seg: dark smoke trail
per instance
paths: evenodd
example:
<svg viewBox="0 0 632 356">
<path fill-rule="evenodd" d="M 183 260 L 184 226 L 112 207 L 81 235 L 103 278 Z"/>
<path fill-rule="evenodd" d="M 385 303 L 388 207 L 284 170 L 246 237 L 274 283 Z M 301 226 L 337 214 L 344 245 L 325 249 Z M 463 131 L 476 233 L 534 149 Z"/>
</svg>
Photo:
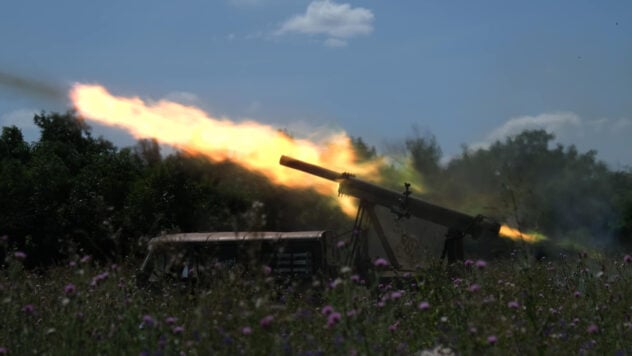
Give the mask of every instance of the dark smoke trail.
<svg viewBox="0 0 632 356">
<path fill-rule="evenodd" d="M 66 100 L 66 91 L 60 86 L 47 82 L 35 79 L 22 77 L 17 75 L 0 71 L 0 85 L 6 86 L 33 95 L 53 100 Z"/>
</svg>

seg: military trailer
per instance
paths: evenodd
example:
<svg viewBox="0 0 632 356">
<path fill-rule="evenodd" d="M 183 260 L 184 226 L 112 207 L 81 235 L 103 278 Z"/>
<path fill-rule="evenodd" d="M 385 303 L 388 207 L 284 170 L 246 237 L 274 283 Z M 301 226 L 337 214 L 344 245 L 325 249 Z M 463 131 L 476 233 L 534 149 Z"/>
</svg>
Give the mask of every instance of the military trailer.
<svg viewBox="0 0 632 356">
<path fill-rule="evenodd" d="M 262 268 L 270 270 L 264 272 L 277 278 L 310 279 L 318 275 L 326 275 L 330 273 L 339 258 L 333 235 L 327 231 L 295 231 L 293 232 L 219 232 L 170 234 L 152 238 L 148 244 L 148 253 L 137 276 L 138 284 L 143 286 L 174 282 L 188 282 L 194 284 L 209 282 L 215 270 L 238 267 L 244 274 L 260 273 Z"/>
</svg>

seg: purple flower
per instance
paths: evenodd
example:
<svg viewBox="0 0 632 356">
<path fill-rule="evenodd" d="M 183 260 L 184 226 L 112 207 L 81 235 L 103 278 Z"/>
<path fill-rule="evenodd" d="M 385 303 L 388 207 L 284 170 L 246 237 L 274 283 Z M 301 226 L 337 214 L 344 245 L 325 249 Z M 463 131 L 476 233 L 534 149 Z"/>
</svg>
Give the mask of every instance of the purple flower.
<svg viewBox="0 0 632 356">
<path fill-rule="evenodd" d="M 175 326 L 172 330 L 174 334 L 182 334 L 184 330 L 184 327 L 182 326 Z"/>
<path fill-rule="evenodd" d="M 274 319 L 275 318 L 271 315 L 267 315 L 260 320 L 260 326 L 264 328 L 265 328 L 269 327 L 272 323 Z"/>
<path fill-rule="evenodd" d="M 339 248 L 342 248 L 346 246 L 346 242 L 345 240 L 341 240 L 339 241 L 338 241 L 336 245 L 338 249 Z"/>
<path fill-rule="evenodd" d="M 382 258 L 378 258 L 373 262 L 374 266 L 379 267 L 385 267 L 389 265 L 389 263 L 386 259 Z"/>
<path fill-rule="evenodd" d="M 87 263 L 91 261 L 92 257 L 90 255 L 87 255 L 83 256 L 80 260 L 81 263 Z"/>
<path fill-rule="evenodd" d="M 491 335 L 487 337 L 487 342 L 491 345 L 493 345 L 497 343 L 497 337 L 495 335 Z"/>
<path fill-rule="evenodd" d="M 251 335 L 253 331 L 251 327 L 247 326 L 243 327 L 242 326 L 241 331 L 242 335 Z"/>
<path fill-rule="evenodd" d="M 64 293 L 67 295 L 71 295 L 75 294 L 76 290 L 75 284 L 69 283 L 64 287 Z"/>
<path fill-rule="evenodd" d="M 418 304 L 418 309 L 423 310 L 428 310 L 430 308 L 430 304 L 426 301 L 423 301 Z"/>
<path fill-rule="evenodd" d="M 166 320 L 165 321 L 167 325 L 174 325 L 177 320 L 177 318 L 175 317 L 168 317 L 164 319 Z"/>
<path fill-rule="evenodd" d="M 628 254 L 626 254 L 623 259 L 625 263 L 632 263 L 632 256 Z"/>
<path fill-rule="evenodd" d="M 390 295 L 390 299 L 395 300 L 396 300 L 402 297 L 403 293 L 402 291 L 392 291 Z"/>
<path fill-rule="evenodd" d="M 476 291 L 480 290 L 480 285 L 479 285 L 475 283 L 473 284 L 472 284 L 468 287 L 468 291 L 473 292 L 478 292 Z"/>
<path fill-rule="evenodd" d="M 582 297 L 580 296 L 582 295 L 581 292 L 577 291 L 576 291 L 575 290 L 574 295 L 576 298 Z"/>
<path fill-rule="evenodd" d="M 0 355 L 4 355 L 8 354 L 8 349 L 4 347 L 0 347 Z"/>
<path fill-rule="evenodd" d="M 74 267 L 78 264 L 74 261 L 70 261 L 69 264 L 70 267 Z"/>
<path fill-rule="evenodd" d="M 327 325 L 329 327 L 331 327 L 338 323 L 341 319 L 341 314 L 337 312 L 333 312 L 328 316 Z"/>
<path fill-rule="evenodd" d="M 399 320 L 394 323 L 388 326 L 388 330 L 391 332 L 393 332 L 397 330 L 399 324 Z"/>
<path fill-rule="evenodd" d="M 24 306 L 23 305 L 22 311 L 28 314 L 33 314 L 35 312 L 35 308 L 33 304 L 28 304 Z"/>
<path fill-rule="evenodd" d="M 356 274 L 350 276 L 350 280 L 356 283 L 359 283 L 361 280 L 360 276 Z"/>
<path fill-rule="evenodd" d="M 478 269 L 482 269 L 486 267 L 488 263 L 483 260 L 477 260 L 475 264 Z"/>
<path fill-rule="evenodd" d="M 17 251 L 14 253 L 14 257 L 18 260 L 22 261 L 25 260 L 27 256 L 26 253 L 25 253 L 21 251 Z"/>
<path fill-rule="evenodd" d="M 520 305 L 518 301 L 512 301 L 508 302 L 507 306 L 512 309 L 516 309 L 520 307 Z"/>
<path fill-rule="evenodd" d="M 263 265 L 262 267 L 262 271 L 264 275 L 268 275 L 272 272 L 272 268 L 266 265 Z"/>
<path fill-rule="evenodd" d="M 594 334 L 598 332 L 599 330 L 598 326 L 595 324 L 590 324 L 587 329 L 587 332 L 590 334 Z"/>
<path fill-rule="evenodd" d="M 321 309 L 321 313 L 324 315 L 328 315 L 334 312 L 334 310 L 333 306 L 329 305 L 326 305 Z"/>
<path fill-rule="evenodd" d="M 140 326 L 141 330 L 144 326 L 151 327 L 155 325 L 155 320 L 149 315 L 144 315 Z"/>
<path fill-rule="evenodd" d="M 464 261 L 464 266 L 467 267 L 472 267 L 470 266 L 474 265 L 474 261 L 470 259 L 468 259 Z"/>
</svg>

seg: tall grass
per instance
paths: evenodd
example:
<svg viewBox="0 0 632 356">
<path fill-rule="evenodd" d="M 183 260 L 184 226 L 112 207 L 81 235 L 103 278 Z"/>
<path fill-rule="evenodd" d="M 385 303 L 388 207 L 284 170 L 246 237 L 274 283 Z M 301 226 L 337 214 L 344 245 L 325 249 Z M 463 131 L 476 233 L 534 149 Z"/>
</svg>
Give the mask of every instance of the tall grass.
<svg viewBox="0 0 632 356">
<path fill-rule="evenodd" d="M 70 261 L 67 266 L 53 268 L 40 273 L 25 270 L 22 265 L 23 255 L 13 253 L 7 259 L 0 278 L 0 354 L 50 354 L 54 355 L 89 354 L 231 354 L 486 354 L 595 354 L 632 353 L 632 258 L 628 256 L 598 257 L 576 256 L 533 262 L 514 256 L 498 261 L 470 261 L 448 268 L 437 264 L 397 283 L 366 282 L 345 267 L 336 280 L 315 281 L 306 286 L 276 283 L 265 267 L 247 279 L 240 270 L 218 267 L 213 271 L 214 281 L 208 288 L 192 289 L 175 283 L 156 290 L 138 289 L 134 281 L 135 264 L 101 265 L 87 257 Z"/>
</svg>

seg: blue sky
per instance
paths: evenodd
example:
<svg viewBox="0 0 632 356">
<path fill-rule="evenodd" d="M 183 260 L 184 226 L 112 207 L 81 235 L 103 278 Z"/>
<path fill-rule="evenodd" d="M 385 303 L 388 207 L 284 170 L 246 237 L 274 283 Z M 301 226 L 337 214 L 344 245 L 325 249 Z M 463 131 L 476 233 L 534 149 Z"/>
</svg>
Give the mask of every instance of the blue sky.
<svg viewBox="0 0 632 356">
<path fill-rule="evenodd" d="M 616 169 L 632 165 L 632 1 L 446 1 L 244 0 L 192 1 L 54 1 L 4 0 L 0 5 L 0 72 L 50 82 L 67 89 L 72 82 L 100 83 L 116 95 L 133 95 L 156 100 L 164 97 L 199 106 L 215 116 L 226 116 L 236 120 L 251 119 L 295 131 L 324 126 L 358 136 L 380 149 L 412 135 L 412 126 L 434 134 L 447 157 L 460 153 L 462 143 L 476 148 L 528 128 L 545 128 L 555 133 L 562 144 L 576 144 L 581 151 L 593 149 Z M 40 96 L 0 83 L 0 125 L 16 124 L 33 140 L 32 112 L 67 110 L 69 102 Z M 132 144 L 121 132 L 95 127 L 95 132 L 119 144 Z"/>
</svg>

